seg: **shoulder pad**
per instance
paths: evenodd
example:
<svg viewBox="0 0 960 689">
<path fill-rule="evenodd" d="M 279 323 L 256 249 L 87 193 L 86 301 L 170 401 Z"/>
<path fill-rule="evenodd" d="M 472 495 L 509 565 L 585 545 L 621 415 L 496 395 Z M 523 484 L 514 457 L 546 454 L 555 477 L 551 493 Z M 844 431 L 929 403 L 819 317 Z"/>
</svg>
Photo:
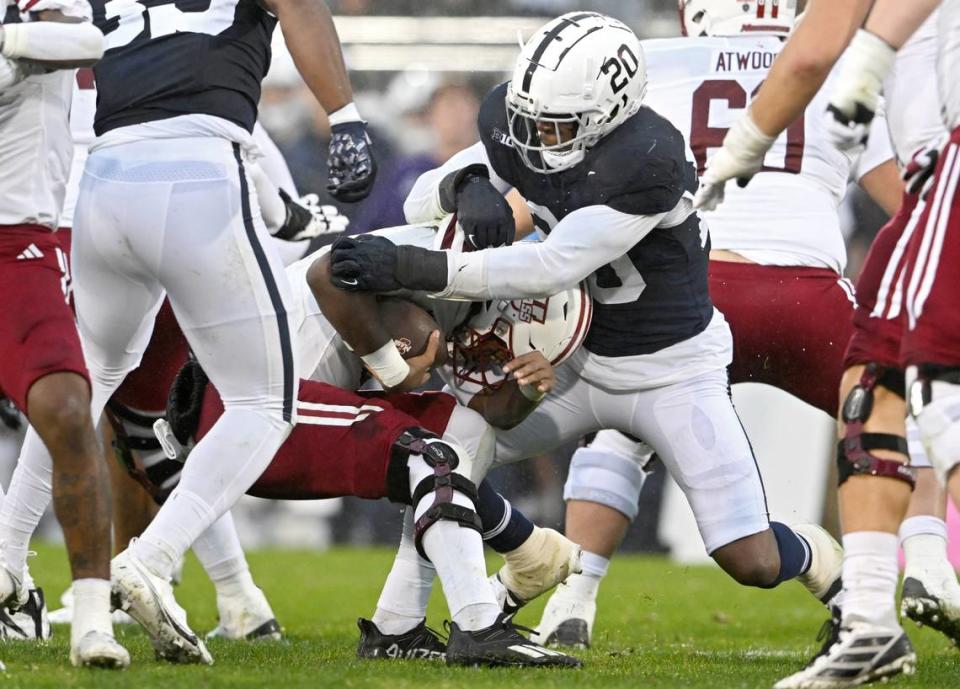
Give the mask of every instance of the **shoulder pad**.
<svg viewBox="0 0 960 689">
<path fill-rule="evenodd" d="M 644 107 L 590 150 L 581 166 L 587 169 L 588 178 L 594 176 L 593 183 L 603 189 L 607 205 L 621 212 L 639 215 L 651 215 L 671 211 L 685 192 L 695 192 L 698 184 L 694 166 L 686 157 L 686 147 L 682 134 L 665 119 L 650 108 Z"/>
<path fill-rule="evenodd" d="M 506 97 L 508 82 L 504 82 L 490 91 L 484 99 L 481 105 L 478 116 L 478 125 L 479 135 L 491 164 L 497 175 L 509 182 L 515 184 L 510 171 L 513 165 L 514 150 L 511 143 L 508 128 L 506 109 Z"/>
</svg>

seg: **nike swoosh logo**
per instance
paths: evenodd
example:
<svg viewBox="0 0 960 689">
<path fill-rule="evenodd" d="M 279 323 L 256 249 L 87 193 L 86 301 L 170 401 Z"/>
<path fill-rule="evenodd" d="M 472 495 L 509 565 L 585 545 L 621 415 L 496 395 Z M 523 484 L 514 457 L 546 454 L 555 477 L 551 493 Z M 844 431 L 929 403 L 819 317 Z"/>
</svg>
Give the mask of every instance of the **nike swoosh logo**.
<svg viewBox="0 0 960 689">
<path fill-rule="evenodd" d="M 341 282 L 346 285 L 349 286 L 358 286 L 358 281 L 357 279 L 353 279 L 349 280 L 347 279 L 341 278 Z"/>
</svg>

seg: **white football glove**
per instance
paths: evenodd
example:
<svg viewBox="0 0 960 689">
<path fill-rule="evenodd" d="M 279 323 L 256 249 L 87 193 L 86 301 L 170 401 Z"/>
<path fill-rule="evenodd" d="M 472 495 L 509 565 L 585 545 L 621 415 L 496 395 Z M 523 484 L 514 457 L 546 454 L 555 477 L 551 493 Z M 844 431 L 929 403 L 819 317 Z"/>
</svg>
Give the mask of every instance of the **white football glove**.
<svg viewBox="0 0 960 689">
<path fill-rule="evenodd" d="M 720 149 L 714 154 L 700 180 L 700 187 L 694 198 L 694 207 L 703 210 L 713 210 L 723 201 L 725 185 L 728 180 L 736 178 L 739 186 L 744 187 L 761 168 L 766 154 L 776 138 L 764 134 L 753 121 L 748 112 L 738 119 L 729 130 Z"/>
<path fill-rule="evenodd" d="M 892 66 L 896 56 L 896 50 L 876 35 L 860 28 L 847 49 L 826 112 L 826 129 L 835 146 L 841 150 L 848 151 L 864 146 L 869 135 L 870 125 L 876 112 L 884 80 Z"/>
<path fill-rule="evenodd" d="M 319 204 L 319 197 L 315 194 L 308 194 L 295 200 L 280 189 L 280 195 L 286 207 L 286 220 L 273 236 L 288 241 L 299 241 L 323 235 L 338 234 L 344 232 L 349 223 L 347 216 L 341 214 L 335 206 Z"/>
<path fill-rule="evenodd" d="M 26 75 L 19 63 L 15 60 L 0 56 L 0 92 L 20 82 Z"/>
</svg>

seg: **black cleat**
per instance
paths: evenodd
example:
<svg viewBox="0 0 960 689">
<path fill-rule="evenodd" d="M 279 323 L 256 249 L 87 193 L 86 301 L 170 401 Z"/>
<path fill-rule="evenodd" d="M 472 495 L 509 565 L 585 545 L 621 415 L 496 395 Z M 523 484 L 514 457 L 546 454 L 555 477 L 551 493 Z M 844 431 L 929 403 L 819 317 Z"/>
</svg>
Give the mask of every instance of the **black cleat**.
<svg viewBox="0 0 960 689">
<path fill-rule="evenodd" d="M 446 645 L 437 632 L 426 626 L 425 620 L 412 629 L 402 634 L 396 635 L 383 634 L 373 621 L 358 617 L 357 623 L 361 634 L 357 649 L 357 658 L 402 660 L 406 659 L 419 660 L 443 660 L 446 656 Z"/>
<path fill-rule="evenodd" d="M 960 609 L 927 590 L 921 581 L 911 576 L 904 579 L 901 601 L 901 614 L 913 620 L 919 625 L 925 625 L 942 633 L 950 639 L 956 646 L 960 647 Z"/>
<path fill-rule="evenodd" d="M 529 640 L 520 633 L 521 628 L 513 624 L 507 615 L 501 614 L 492 626 L 476 631 L 463 631 L 454 623 L 449 623 L 449 634 L 446 659 L 448 665 L 489 666 L 577 667 L 581 667 L 581 662 L 576 658 L 560 652 L 546 648 Z"/>
</svg>

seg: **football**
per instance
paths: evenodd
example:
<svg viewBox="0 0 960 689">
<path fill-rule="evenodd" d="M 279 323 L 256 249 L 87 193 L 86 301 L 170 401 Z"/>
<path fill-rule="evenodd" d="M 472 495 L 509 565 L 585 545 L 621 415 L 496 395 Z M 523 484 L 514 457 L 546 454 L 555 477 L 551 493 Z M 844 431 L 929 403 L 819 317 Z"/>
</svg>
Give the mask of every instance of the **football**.
<svg viewBox="0 0 960 689">
<path fill-rule="evenodd" d="M 417 356 L 424 352 L 429 336 L 434 330 L 438 330 L 439 326 L 430 314 L 416 304 L 406 299 L 395 297 L 386 297 L 380 299 L 379 305 L 382 321 L 393 338 L 396 345 L 401 354 L 405 359 Z"/>
</svg>

